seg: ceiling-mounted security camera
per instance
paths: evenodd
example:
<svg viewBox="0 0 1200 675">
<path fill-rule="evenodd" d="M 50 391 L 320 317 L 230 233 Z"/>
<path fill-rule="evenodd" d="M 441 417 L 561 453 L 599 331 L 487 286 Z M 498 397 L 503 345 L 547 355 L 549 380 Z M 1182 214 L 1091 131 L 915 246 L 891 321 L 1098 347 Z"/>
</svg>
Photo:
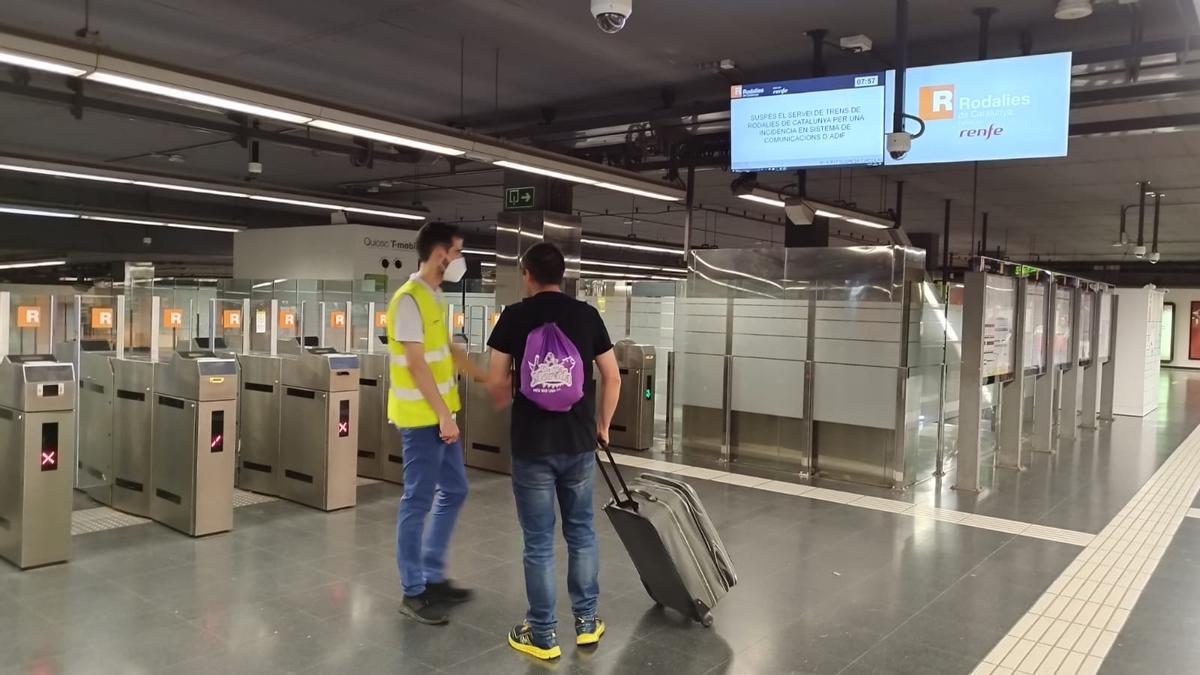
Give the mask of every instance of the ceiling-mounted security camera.
<svg viewBox="0 0 1200 675">
<path fill-rule="evenodd" d="M 896 160 L 900 160 L 911 150 L 913 138 L 913 135 L 907 132 L 898 132 L 886 134 L 886 142 L 887 150 L 892 158 Z"/>
<path fill-rule="evenodd" d="M 1148 257 L 1148 261 L 1152 264 L 1158 263 L 1161 259 L 1161 254 L 1157 251 L 1153 251 L 1155 252 L 1150 253 Z"/>
<path fill-rule="evenodd" d="M 617 33 L 625 27 L 628 18 L 632 12 L 633 0 L 591 0 L 591 12 L 601 30 L 609 34 Z"/>
<path fill-rule="evenodd" d="M 1134 247 L 1133 252 L 1136 258 L 1141 259 L 1145 257 L 1147 253 L 1147 247 L 1143 245 L 1139 245 Z"/>
</svg>

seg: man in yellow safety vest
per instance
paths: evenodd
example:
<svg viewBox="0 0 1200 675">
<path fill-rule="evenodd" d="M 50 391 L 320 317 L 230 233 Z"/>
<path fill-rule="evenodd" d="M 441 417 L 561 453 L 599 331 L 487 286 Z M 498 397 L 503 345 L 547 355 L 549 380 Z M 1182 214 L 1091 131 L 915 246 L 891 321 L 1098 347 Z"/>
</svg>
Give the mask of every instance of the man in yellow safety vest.
<svg viewBox="0 0 1200 675">
<path fill-rule="evenodd" d="M 392 296 L 387 313 L 388 348 L 390 353 L 388 410 L 389 422 L 398 429 L 403 441 L 404 493 L 398 508 L 397 539 L 397 560 L 404 596 L 400 612 L 419 622 L 432 625 L 447 623 L 446 605 L 470 600 L 471 592 L 447 581 L 444 572 L 447 549 L 455 522 L 468 491 L 463 452 L 455 416 L 461 407 L 456 379 L 458 367 L 473 372 L 464 352 L 452 343 L 446 319 L 447 305 L 440 290 L 443 281 L 458 283 L 467 271 L 462 252 L 463 239 L 454 225 L 430 221 L 419 230 L 416 246 L 420 263 L 418 271 Z M 432 512 L 429 527 L 425 527 L 426 515 Z"/>
</svg>

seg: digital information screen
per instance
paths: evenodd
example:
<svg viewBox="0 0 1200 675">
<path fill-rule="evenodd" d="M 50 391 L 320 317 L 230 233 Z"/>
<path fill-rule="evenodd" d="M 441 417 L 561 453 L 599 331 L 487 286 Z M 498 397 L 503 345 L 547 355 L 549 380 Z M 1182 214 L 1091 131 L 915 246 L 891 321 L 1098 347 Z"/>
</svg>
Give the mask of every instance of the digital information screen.
<svg viewBox="0 0 1200 675">
<path fill-rule="evenodd" d="M 905 109 L 925 122 L 925 133 L 913 142 L 911 151 L 899 161 L 885 156 L 886 165 L 901 165 L 1066 156 L 1068 149 L 1071 53 L 1058 53 L 912 68 L 906 74 Z M 886 119 L 890 120 L 894 106 L 895 72 L 887 71 Z M 908 119 L 905 129 L 915 134 L 919 125 Z"/>
<path fill-rule="evenodd" d="M 882 72 L 750 85 L 736 85 L 731 88 L 731 128 L 732 150 L 731 169 L 736 172 L 763 171 L 850 165 L 877 165 L 881 163 L 884 149 L 884 113 L 885 79 Z"/>
<path fill-rule="evenodd" d="M 859 165 L 903 165 L 1066 156 L 1068 148 L 1071 58 L 1070 52 L 909 68 L 906 74 L 905 109 L 925 122 L 925 131 L 905 157 L 897 161 L 885 152 L 885 135 L 891 130 L 895 93 L 895 71 L 739 86 L 731 88 L 731 170 L 739 172 Z M 918 129 L 917 122 L 908 119 L 905 129 L 914 134 Z"/>
</svg>

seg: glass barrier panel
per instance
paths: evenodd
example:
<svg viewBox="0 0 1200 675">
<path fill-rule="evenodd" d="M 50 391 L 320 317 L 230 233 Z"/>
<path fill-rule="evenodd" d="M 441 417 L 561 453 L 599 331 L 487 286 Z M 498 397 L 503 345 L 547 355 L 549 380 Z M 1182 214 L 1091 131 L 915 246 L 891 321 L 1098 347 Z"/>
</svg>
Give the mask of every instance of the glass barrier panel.
<svg viewBox="0 0 1200 675">
<path fill-rule="evenodd" d="M 117 344 L 118 298 L 113 295 L 91 295 L 71 297 L 71 310 L 63 314 L 64 324 L 62 332 L 56 332 L 64 340 L 54 347 L 58 358 L 75 363 L 80 383 L 77 393 L 77 415 L 75 446 L 77 462 L 75 486 L 103 502 L 110 501 L 104 492 L 111 487 L 113 453 L 112 440 L 114 379 L 110 358 L 114 356 Z"/>
</svg>

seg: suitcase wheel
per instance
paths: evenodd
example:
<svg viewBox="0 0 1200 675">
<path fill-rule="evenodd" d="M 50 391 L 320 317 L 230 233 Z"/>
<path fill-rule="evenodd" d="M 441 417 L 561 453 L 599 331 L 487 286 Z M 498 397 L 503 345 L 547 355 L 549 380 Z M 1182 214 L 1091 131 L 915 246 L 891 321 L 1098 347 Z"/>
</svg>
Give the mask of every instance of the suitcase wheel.
<svg viewBox="0 0 1200 675">
<path fill-rule="evenodd" d="M 707 628 L 712 626 L 714 622 L 714 618 L 711 613 L 706 613 L 701 620 L 701 624 Z"/>
</svg>

